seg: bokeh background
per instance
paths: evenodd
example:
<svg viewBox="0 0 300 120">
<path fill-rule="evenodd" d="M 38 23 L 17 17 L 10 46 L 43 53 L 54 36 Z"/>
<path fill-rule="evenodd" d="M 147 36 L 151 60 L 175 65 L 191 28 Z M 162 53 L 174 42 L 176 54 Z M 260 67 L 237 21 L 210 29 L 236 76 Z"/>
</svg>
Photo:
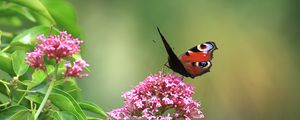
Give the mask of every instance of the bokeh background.
<svg viewBox="0 0 300 120">
<path fill-rule="evenodd" d="M 170 1 L 155 0 L 151 1 L 142 0 L 133 2 L 118 0 L 91 0 L 87 1 L 71 0 L 76 9 L 79 25 L 85 36 L 85 47 L 83 55 L 91 65 L 91 72 L 88 78 L 79 81 L 85 99 L 93 101 L 108 111 L 122 106 L 123 99 L 121 97 L 122 93 L 129 90 L 143 80 L 147 76 L 162 70 L 164 64 L 167 60 L 167 55 L 155 27 L 159 26 L 171 45 L 175 48 L 175 52 L 179 55 L 188 49 L 202 42 L 209 40 L 214 40 L 219 49 L 215 52 L 211 72 L 194 79 L 186 78 L 186 82 L 196 87 L 194 98 L 201 102 L 207 120 L 300 120 L 300 90 L 299 59 L 300 13 L 299 0 L 253 0 L 249 1 L 233 0 L 227 1 L 223 0 L 209 1 L 211 0 L 191 1 L 174 0 Z"/>
</svg>

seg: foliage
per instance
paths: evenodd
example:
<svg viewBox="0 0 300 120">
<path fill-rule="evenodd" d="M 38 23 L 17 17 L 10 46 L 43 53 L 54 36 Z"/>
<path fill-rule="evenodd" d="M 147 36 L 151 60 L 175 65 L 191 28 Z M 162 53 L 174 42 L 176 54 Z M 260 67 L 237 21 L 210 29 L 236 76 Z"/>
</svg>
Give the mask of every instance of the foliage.
<svg viewBox="0 0 300 120">
<path fill-rule="evenodd" d="M 36 37 L 41 34 L 45 34 L 46 37 L 57 34 L 61 31 L 65 30 L 76 36 L 82 36 L 76 23 L 76 16 L 73 7 L 67 1 L 61 0 L 0 0 L 0 83 L 0 118 L 3 119 L 13 119 L 11 120 L 28 119 L 32 120 L 37 119 L 49 119 L 66 120 L 75 119 L 81 120 L 90 119 L 106 119 L 107 115 L 100 107 L 93 103 L 83 100 L 80 95 L 80 89 L 77 84 L 74 77 L 63 77 L 57 73 L 71 69 L 63 65 L 66 61 L 60 62 L 54 62 L 45 58 L 46 69 L 33 69 L 30 65 L 26 64 L 26 57 L 28 52 L 33 51 L 38 41 Z M 68 61 L 75 61 L 80 58 L 78 53 L 68 58 Z M 56 78 L 56 80 L 51 79 Z"/>
</svg>

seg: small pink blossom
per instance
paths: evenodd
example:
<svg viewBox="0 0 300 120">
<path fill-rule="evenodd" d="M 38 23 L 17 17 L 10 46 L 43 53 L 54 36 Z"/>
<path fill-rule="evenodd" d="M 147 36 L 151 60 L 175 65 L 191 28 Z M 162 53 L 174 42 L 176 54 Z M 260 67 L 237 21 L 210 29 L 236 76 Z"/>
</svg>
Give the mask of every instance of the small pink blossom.
<svg viewBox="0 0 300 120">
<path fill-rule="evenodd" d="M 47 37 L 49 38 L 44 37 L 44 34 L 42 34 L 36 37 L 37 40 L 39 40 L 36 47 L 34 51 L 32 52 L 27 53 L 26 62 L 28 64 L 32 67 L 34 68 L 38 68 L 45 69 L 44 62 L 44 56 L 45 56 L 49 59 L 55 59 L 57 63 L 61 61 L 62 58 L 66 57 L 70 57 L 74 54 L 76 54 L 80 52 L 80 44 L 82 44 L 84 42 L 77 39 L 79 38 L 72 38 L 71 34 L 67 34 L 67 32 L 60 32 L 60 35 L 54 35 Z"/>
<path fill-rule="evenodd" d="M 66 77 L 84 77 L 89 75 L 85 73 L 83 74 L 80 73 L 84 70 L 82 69 L 89 66 L 89 64 L 87 64 L 84 60 L 80 59 L 76 60 L 73 64 L 73 67 L 69 61 L 67 61 L 66 60 L 65 65 L 67 69 L 65 73 L 64 73 Z"/>
<path fill-rule="evenodd" d="M 52 58 L 56 60 L 56 62 L 60 62 L 62 58 L 66 57 L 70 57 L 74 54 L 76 54 L 80 52 L 80 44 L 84 43 L 83 42 L 77 38 L 72 38 L 72 35 L 64 31 L 65 32 L 60 32 L 60 35 L 54 35 L 50 36 L 47 38 L 42 34 L 40 35 L 35 39 L 40 40 L 37 44 L 37 48 L 42 50 L 44 53 L 48 58 L 48 59 L 52 59 Z"/>
<path fill-rule="evenodd" d="M 165 102 L 163 103 L 167 105 L 173 104 L 173 101 L 168 98 L 169 97 L 165 97 L 161 100 Z"/>
<path fill-rule="evenodd" d="M 60 32 L 60 35 L 54 35 L 47 37 L 45 37 L 43 33 L 35 38 L 39 41 L 33 52 L 29 52 L 27 53 L 26 62 L 28 64 L 33 68 L 46 70 L 44 59 L 45 58 L 51 59 L 55 59 L 56 63 L 60 63 L 64 58 L 71 57 L 71 56 L 80 52 L 80 44 L 84 43 L 83 42 L 77 38 L 72 38 L 72 35 L 67 33 L 65 30 L 64 32 Z M 77 60 L 72 64 L 68 61 L 65 62 L 66 70 L 64 73 L 65 77 L 79 77 L 88 76 L 88 74 L 81 74 L 84 68 L 90 66 L 84 60 L 78 59 L 80 60 Z"/>
<path fill-rule="evenodd" d="M 166 120 L 179 119 L 181 118 L 187 120 L 195 118 L 201 119 L 205 117 L 200 109 L 200 104 L 196 102 L 196 101 L 192 99 L 192 95 L 194 91 L 193 87 L 183 82 L 183 78 L 177 76 L 173 74 L 166 74 L 160 71 L 159 73 L 148 77 L 142 82 L 131 90 L 123 94 L 124 102 L 125 105 L 121 108 L 116 109 L 108 113 L 112 118 L 117 120 L 138 119 L 161 120 Z M 165 112 L 167 111 L 174 111 L 172 112 Z"/>
<path fill-rule="evenodd" d="M 27 64 L 33 68 L 38 69 L 42 69 L 44 70 L 45 68 L 43 56 L 43 52 L 39 49 L 36 49 L 32 52 L 25 53 L 27 54 L 27 57 L 25 59 Z"/>
</svg>

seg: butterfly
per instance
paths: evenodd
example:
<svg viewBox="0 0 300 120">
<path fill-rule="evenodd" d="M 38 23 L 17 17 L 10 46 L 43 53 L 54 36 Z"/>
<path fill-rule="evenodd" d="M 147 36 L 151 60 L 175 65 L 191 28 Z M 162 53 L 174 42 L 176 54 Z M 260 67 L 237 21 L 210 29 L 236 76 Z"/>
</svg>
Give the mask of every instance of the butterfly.
<svg viewBox="0 0 300 120">
<path fill-rule="evenodd" d="M 190 77 L 193 78 L 204 74 L 210 71 L 210 69 L 212 65 L 211 61 L 213 57 L 213 53 L 217 48 L 216 44 L 215 43 L 211 41 L 202 43 L 190 49 L 179 57 L 178 58 L 160 31 L 158 27 L 157 28 L 157 29 L 163 42 L 165 48 L 168 54 L 168 65 L 165 65 L 174 71 L 186 77 Z"/>
</svg>

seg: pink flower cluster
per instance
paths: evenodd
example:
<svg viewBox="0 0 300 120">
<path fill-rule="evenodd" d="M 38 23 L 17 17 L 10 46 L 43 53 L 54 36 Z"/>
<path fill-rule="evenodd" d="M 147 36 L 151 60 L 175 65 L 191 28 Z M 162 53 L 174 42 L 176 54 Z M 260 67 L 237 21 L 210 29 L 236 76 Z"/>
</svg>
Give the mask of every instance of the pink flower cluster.
<svg viewBox="0 0 300 120">
<path fill-rule="evenodd" d="M 87 64 L 84 60 L 80 59 L 76 60 L 73 64 L 73 67 L 69 61 L 66 62 L 65 65 L 67 68 L 66 72 L 65 73 L 66 78 L 67 76 L 70 77 L 85 77 L 89 75 L 85 73 L 83 74 L 79 74 L 84 70 L 82 69 L 89 66 L 89 64 Z"/>
<path fill-rule="evenodd" d="M 40 49 L 36 49 L 32 52 L 26 53 L 27 55 L 28 56 L 24 59 L 26 59 L 26 63 L 28 64 L 33 68 L 37 68 L 45 70 L 46 69 L 44 64 L 43 51 L 40 50 Z"/>
<path fill-rule="evenodd" d="M 171 120 L 175 119 L 175 120 L 183 118 L 185 120 L 190 120 L 194 118 L 200 119 L 205 117 L 204 116 L 200 109 L 200 104 L 193 100 L 191 95 L 194 93 L 192 85 L 188 85 L 182 81 L 184 79 L 181 77 L 179 77 L 173 74 L 166 74 L 160 71 L 159 73 L 148 77 L 142 82 L 137 86 L 136 86 L 131 90 L 123 94 L 122 96 L 124 99 L 124 107 L 116 109 L 108 113 L 112 118 L 117 120 L 130 119 L 137 119 L 160 120 Z"/>
<path fill-rule="evenodd" d="M 44 34 L 39 35 L 36 39 L 39 40 L 36 47 L 34 51 L 32 52 L 27 53 L 26 62 L 28 64 L 33 68 L 37 69 L 41 69 L 45 70 L 46 68 L 44 63 L 44 57 L 46 57 L 50 60 L 51 59 L 55 59 L 56 63 L 60 63 L 63 58 L 70 57 L 75 54 L 80 53 L 80 44 L 84 43 L 83 42 L 77 38 L 72 38 L 72 35 L 64 31 L 65 32 L 60 32 L 60 35 L 55 35 L 47 37 L 49 38 L 44 37 Z M 83 71 L 83 68 L 89 66 L 84 60 L 76 60 L 73 65 L 73 68 L 70 63 L 71 62 L 65 62 L 70 64 L 65 64 L 67 68 L 65 75 L 66 76 L 76 77 L 87 76 L 87 74 L 81 74 L 79 73 Z"/>
<path fill-rule="evenodd" d="M 73 39 L 71 34 L 67 34 L 67 32 L 63 31 L 65 32 L 60 32 L 60 35 L 55 35 L 51 36 L 48 38 L 44 37 L 44 33 L 40 35 L 36 38 L 41 41 L 36 45 L 39 47 L 37 48 L 42 50 L 48 58 L 49 59 L 53 58 L 56 59 L 57 62 L 60 62 L 61 59 L 65 57 L 71 57 L 72 55 L 80 52 L 80 44 L 84 43 L 77 38 Z"/>
</svg>

